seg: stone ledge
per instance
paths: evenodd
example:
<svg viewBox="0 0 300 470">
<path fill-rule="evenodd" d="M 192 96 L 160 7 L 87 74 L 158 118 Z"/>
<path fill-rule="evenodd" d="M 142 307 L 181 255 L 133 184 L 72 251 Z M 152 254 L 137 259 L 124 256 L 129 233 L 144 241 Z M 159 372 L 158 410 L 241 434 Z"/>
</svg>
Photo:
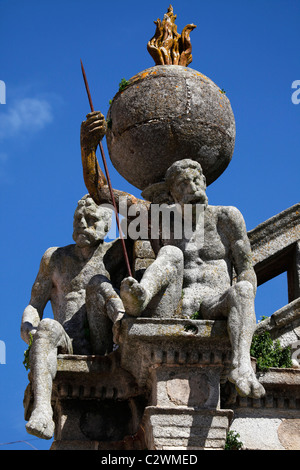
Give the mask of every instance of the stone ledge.
<svg viewBox="0 0 300 470">
<path fill-rule="evenodd" d="M 226 320 L 215 321 L 203 320 L 175 319 L 131 318 L 126 318 L 122 322 L 119 336 L 120 346 L 121 367 L 129 371 L 135 378 L 140 387 L 144 387 L 149 377 L 150 368 L 165 365 L 177 367 L 183 366 L 194 365 L 201 367 L 215 367 L 222 368 L 228 366 L 231 356 L 231 347 L 227 331 L 227 324 Z"/>
<path fill-rule="evenodd" d="M 100 399 L 115 399 L 122 400 L 136 396 L 141 393 L 135 381 L 134 377 L 120 366 L 120 359 L 118 350 L 106 356 L 88 355 L 58 355 L 57 368 L 57 373 L 54 382 L 54 393 L 61 398 Z"/>
<path fill-rule="evenodd" d="M 271 368 L 264 372 L 258 372 L 259 380 L 264 386 L 269 385 L 274 385 L 295 386 L 299 387 L 300 385 L 300 369 L 288 368 L 283 369 L 277 368 Z M 299 389 L 299 397 L 300 395 L 300 388 Z"/>
<path fill-rule="evenodd" d="M 247 233 L 250 241 L 253 254 L 254 265 L 277 253 L 287 247 L 296 242 L 300 239 L 300 202 L 274 216 L 262 223 L 252 230 Z"/>
<path fill-rule="evenodd" d="M 182 339 L 194 339 L 203 341 L 210 340 L 219 341 L 220 339 L 229 340 L 227 330 L 227 320 L 219 320 L 215 321 L 211 320 L 172 319 L 148 318 L 139 317 L 141 318 L 127 318 L 122 321 L 122 334 L 126 333 L 126 336 L 131 339 L 136 339 L 146 341 L 161 341 L 162 339 L 169 340 L 182 341 Z"/>
<path fill-rule="evenodd" d="M 114 353 L 105 356 L 93 355 L 87 355 L 59 354 L 57 357 L 57 371 L 60 372 L 89 373 L 103 373 L 108 372 L 118 365 L 118 356 Z"/>
<path fill-rule="evenodd" d="M 274 312 L 271 316 L 264 320 L 258 323 L 254 334 L 261 334 L 266 331 L 271 331 L 282 328 L 287 326 L 295 321 L 300 320 L 300 298 L 296 299 L 285 306 Z"/>
</svg>

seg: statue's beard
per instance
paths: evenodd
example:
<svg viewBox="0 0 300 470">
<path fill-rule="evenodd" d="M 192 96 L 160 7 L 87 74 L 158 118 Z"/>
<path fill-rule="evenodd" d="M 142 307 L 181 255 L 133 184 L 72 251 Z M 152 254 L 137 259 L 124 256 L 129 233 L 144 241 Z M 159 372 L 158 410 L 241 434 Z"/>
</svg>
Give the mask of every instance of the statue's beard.
<svg viewBox="0 0 300 470">
<path fill-rule="evenodd" d="M 205 191 L 203 190 L 198 190 L 196 194 L 190 194 L 185 196 L 180 203 L 181 206 L 184 207 L 184 205 L 190 204 L 194 206 L 199 205 L 204 205 L 206 209 L 206 207 L 208 203 L 208 199 Z"/>
<path fill-rule="evenodd" d="M 78 247 L 82 248 L 90 246 L 93 246 L 97 241 L 93 234 L 87 231 L 80 231 L 74 230 L 73 234 L 73 238 L 77 246 L 80 246 Z"/>
</svg>

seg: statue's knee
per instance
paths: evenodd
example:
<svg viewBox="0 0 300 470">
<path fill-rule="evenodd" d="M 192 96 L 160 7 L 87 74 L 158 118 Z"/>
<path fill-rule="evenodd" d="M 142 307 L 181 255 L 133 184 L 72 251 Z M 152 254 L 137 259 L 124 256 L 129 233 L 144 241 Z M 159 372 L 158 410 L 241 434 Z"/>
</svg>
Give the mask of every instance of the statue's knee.
<svg viewBox="0 0 300 470">
<path fill-rule="evenodd" d="M 49 332 L 53 331 L 54 328 L 57 328 L 56 323 L 57 323 L 55 320 L 47 318 L 41 320 L 38 326 L 38 327 L 37 331 L 42 332 Z"/>
<path fill-rule="evenodd" d="M 160 256 L 165 257 L 167 261 L 168 261 L 177 266 L 177 267 L 182 266 L 183 266 L 183 254 L 182 250 L 175 246 L 168 245 L 161 248 L 160 252 Z"/>
<path fill-rule="evenodd" d="M 47 318 L 45 318 L 39 323 L 36 334 L 35 333 L 35 338 L 43 339 L 47 339 L 53 344 L 57 342 L 60 337 L 64 334 L 64 330 L 61 324 L 55 320 Z"/>
<path fill-rule="evenodd" d="M 234 285 L 233 287 L 234 291 L 234 295 L 238 297 L 238 298 L 242 298 L 253 299 L 254 297 L 254 290 L 252 285 L 250 282 L 245 280 L 246 281 L 241 281 Z"/>
<path fill-rule="evenodd" d="M 236 286 L 240 293 L 247 296 L 253 296 L 254 290 L 252 285 L 249 281 L 245 280 L 246 281 L 241 281 L 236 284 Z"/>
<path fill-rule="evenodd" d="M 99 274 L 92 277 L 87 285 L 86 290 L 88 291 L 92 291 L 96 288 L 97 288 L 105 281 L 107 281 L 107 278 L 104 276 Z"/>
<path fill-rule="evenodd" d="M 95 275 L 91 280 L 88 285 L 86 289 L 86 301 L 87 313 L 90 320 L 90 316 L 97 312 L 97 317 L 104 309 L 106 312 L 107 305 L 107 301 L 112 298 L 117 297 L 117 295 L 114 289 L 110 280 L 106 276 L 100 275 Z"/>
</svg>

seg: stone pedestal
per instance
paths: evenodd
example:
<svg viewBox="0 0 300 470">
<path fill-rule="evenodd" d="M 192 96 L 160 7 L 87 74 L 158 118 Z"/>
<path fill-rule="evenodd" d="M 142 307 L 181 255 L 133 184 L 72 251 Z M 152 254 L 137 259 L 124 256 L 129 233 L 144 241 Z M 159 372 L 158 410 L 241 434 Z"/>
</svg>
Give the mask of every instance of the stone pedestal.
<svg viewBox="0 0 300 470">
<path fill-rule="evenodd" d="M 121 348 L 121 365 L 132 373 L 140 387 L 146 387 L 149 392 L 148 406 L 146 406 L 143 418 L 143 427 L 145 431 L 145 442 L 148 450 L 178 449 L 224 449 L 227 432 L 232 418 L 232 410 L 220 410 L 220 383 L 226 380 L 226 374 L 230 359 L 231 351 L 225 321 L 168 320 L 141 318 L 134 320 L 128 320 L 123 323 L 120 336 Z"/>
<path fill-rule="evenodd" d="M 104 356 L 59 355 L 58 360 L 56 377 L 53 384 L 52 407 L 54 412 L 55 430 L 54 441 L 51 447 L 52 450 L 99 450 L 138 449 L 145 448 L 143 441 L 137 434 L 145 407 L 146 401 L 143 390 L 139 389 L 132 375 L 120 367 L 120 358 L 117 350 L 110 355 Z M 25 418 L 27 421 L 31 413 L 33 398 L 31 384 L 30 382 L 24 396 Z"/>
<path fill-rule="evenodd" d="M 139 318 L 129 318 L 122 321 L 119 333 L 120 347 L 108 356 L 89 356 L 59 355 L 57 373 L 53 386 L 52 402 L 56 427 L 54 440 L 51 449 L 60 450 L 75 449 L 98 450 L 223 449 L 232 414 L 231 410 L 221 409 L 220 384 L 225 381 L 231 353 L 225 321 L 210 321 Z M 25 394 L 25 419 L 29 417 L 33 400 L 30 384 Z"/>
<path fill-rule="evenodd" d="M 145 429 L 147 449 L 168 450 L 223 450 L 225 445 L 226 436 L 233 413 L 231 410 L 201 409 L 180 406 L 175 408 L 171 407 L 147 407 L 145 411 Z"/>
</svg>

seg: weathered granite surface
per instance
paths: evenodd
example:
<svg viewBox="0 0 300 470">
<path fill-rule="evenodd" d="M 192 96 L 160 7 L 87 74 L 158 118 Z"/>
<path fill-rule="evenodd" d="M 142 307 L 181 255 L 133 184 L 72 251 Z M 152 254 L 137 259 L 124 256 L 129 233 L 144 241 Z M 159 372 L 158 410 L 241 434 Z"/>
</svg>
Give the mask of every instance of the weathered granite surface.
<svg viewBox="0 0 300 470">
<path fill-rule="evenodd" d="M 224 449 L 226 436 L 232 417 L 232 410 L 220 408 L 220 381 L 225 381 L 230 363 L 231 349 L 225 321 L 164 320 L 141 318 L 123 318 L 120 334 L 120 348 L 106 356 L 57 355 L 57 373 L 53 384 L 52 404 L 56 426 L 52 449 L 104 449 L 125 450 L 150 449 Z M 30 417 L 35 392 L 29 384 L 25 396 L 25 408 L 26 420 Z"/>
<path fill-rule="evenodd" d="M 206 194 L 206 181 L 199 163 L 188 158 L 172 164 L 165 174 L 165 183 L 170 195 L 181 211 L 181 224 L 187 205 L 194 208 L 201 206 L 202 210 L 200 218 L 195 210 L 191 212 L 192 230 L 179 238 L 174 237 L 175 230 L 172 226 L 172 236 L 166 239 L 160 238 L 156 244 L 150 242 L 157 253 L 156 258 L 145 271 L 140 281 L 130 277 L 122 280 L 120 294 L 127 313 L 136 316 L 157 316 L 153 313 L 149 314 L 148 308 L 158 295 L 164 296 L 167 289 L 176 285 L 172 298 L 173 302 L 176 297 L 180 308 L 173 314 L 169 312 L 170 306 L 177 305 L 169 300 L 159 316 L 163 318 L 170 316 L 189 318 L 196 314 L 202 319 L 217 319 L 226 318 L 233 351 L 232 366 L 230 377 L 242 395 L 250 395 L 257 397 L 265 392 L 254 376 L 251 366 L 249 352 L 256 321 L 254 307 L 254 301 L 256 290 L 256 277 L 252 265 L 252 256 L 244 220 L 240 212 L 235 207 L 209 206 Z M 236 282 L 232 283 L 233 269 L 236 273 Z M 182 285 L 182 292 L 176 283 L 175 280 Z"/>
<path fill-rule="evenodd" d="M 104 354 L 113 350 L 113 339 L 112 326 L 124 316 L 124 308 L 116 290 L 119 276 L 124 277 L 124 268 L 121 248 L 118 241 L 104 244 L 103 240 L 109 230 L 111 219 L 111 210 L 96 206 L 91 197 L 84 197 L 79 202 L 74 215 L 74 229 L 73 236 L 75 244 L 60 248 L 56 247 L 48 249 L 42 259 L 39 271 L 33 287 L 30 302 L 23 313 L 21 327 L 21 337 L 29 344 L 32 337 L 32 345 L 30 351 L 30 366 L 34 396 L 34 403 L 32 413 L 26 426 L 28 432 L 42 438 L 50 439 L 55 431 L 51 404 L 52 383 L 57 371 L 57 352 L 72 354 Z M 43 318 L 44 309 L 48 301 L 51 301 L 54 319 Z"/>
<path fill-rule="evenodd" d="M 30 383 L 25 394 L 25 408 L 28 432 L 47 439 L 52 437 L 55 428 L 54 449 L 223 449 L 234 411 L 236 429 L 252 428 L 252 440 L 257 426 L 274 439 L 264 447 L 294 448 L 298 441 L 290 436 L 298 429 L 299 387 L 297 371 L 256 373 L 249 352 L 255 325 L 254 301 L 257 284 L 264 282 L 287 269 L 289 281 L 289 305 L 272 317 L 266 327 L 273 333 L 277 329 L 283 341 L 290 342 L 292 334 L 298 338 L 300 280 L 299 204 L 271 219 L 250 233 L 253 255 L 242 215 L 235 207 L 209 206 L 205 190 L 226 168 L 232 158 L 235 136 L 235 123 L 229 100 L 211 80 L 194 70 L 175 66 L 157 66 L 139 73 L 114 97 L 106 122 L 100 112 L 90 113 L 81 127 L 81 146 L 85 182 L 92 197 L 82 201 L 74 216 L 74 246 L 49 249 L 43 258 L 30 303 L 23 314 L 21 335 L 27 343 L 32 335 Z M 95 155 L 97 145 L 105 133 L 112 162 L 123 177 L 142 190 L 150 201 L 140 201 L 128 194 L 128 208 L 138 204 L 147 210 L 156 202 L 178 205 L 183 215 L 187 205 L 191 206 L 192 233 L 176 239 L 173 232 L 167 240 L 162 237 L 146 246 L 148 256 L 143 260 L 141 246 L 136 244 L 133 255 L 135 278 L 126 277 L 119 263 L 122 257 L 118 241 L 108 244 L 102 243 L 109 226 L 109 218 L 97 205 L 111 202 L 111 195 Z M 196 207 L 203 207 L 202 239 L 199 244 Z M 41 319 L 48 299 L 52 302 L 55 320 Z M 259 448 L 259 431 L 251 443 L 246 435 L 248 448 Z M 113 189 L 118 204 L 124 193 Z"/>
<path fill-rule="evenodd" d="M 113 100 L 106 119 L 110 124 L 106 137 L 110 158 L 117 171 L 129 182 L 140 189 L 144 189 L 151 184 L 161 181 L 168 167 L 177 160 L 192 158 L 201 164 L 208 184 L 212 183 L 226 168 L 232 157 L 235 140 L 235 122 L 230 103 L 225 93 L 206 76 L 192 69 L 175 65 L 171 66 L 159 65 L 140 72 L 129 80 L 129 85 L 122 91 L 117 93 Z"/>
</svg>

